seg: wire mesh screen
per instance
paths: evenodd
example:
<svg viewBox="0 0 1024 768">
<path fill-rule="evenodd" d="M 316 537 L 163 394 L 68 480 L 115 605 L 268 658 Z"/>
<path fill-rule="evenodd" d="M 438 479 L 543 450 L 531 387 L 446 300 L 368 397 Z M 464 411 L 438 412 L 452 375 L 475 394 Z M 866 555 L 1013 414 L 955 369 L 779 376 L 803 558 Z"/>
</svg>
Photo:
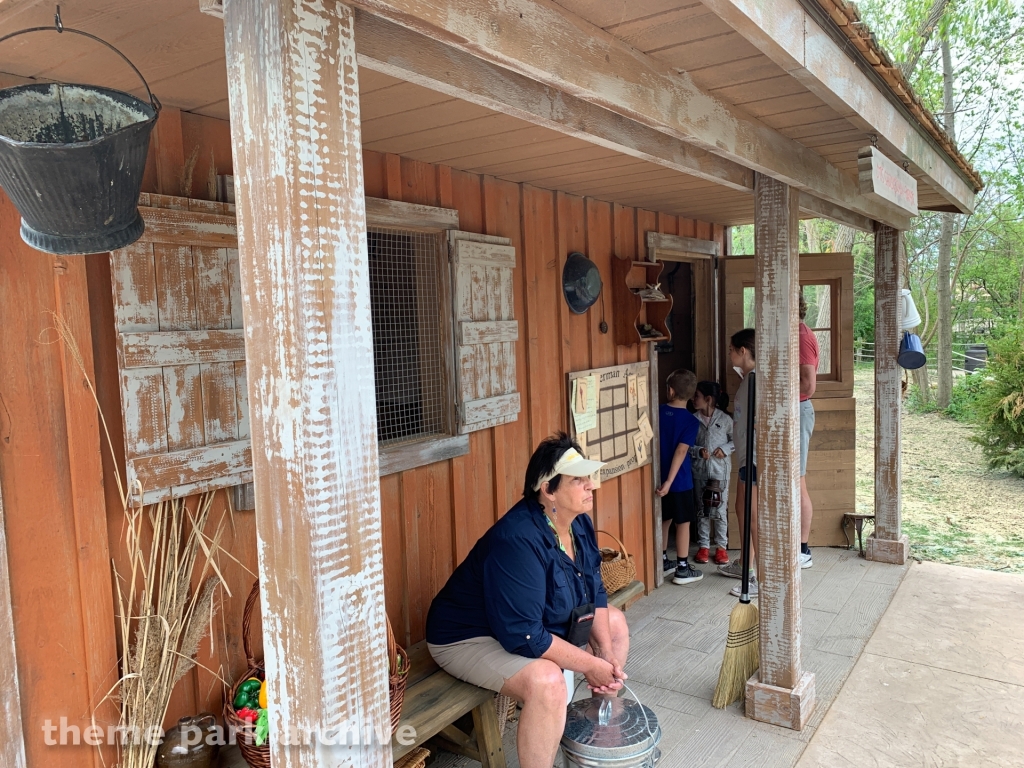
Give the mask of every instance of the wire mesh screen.
<svg viewBox="0 0 1024 768">
<path fill-rule="evenodd" d="M 441 350 L 438 261 L 441 240 L 439 235 L 402 230 L 369 227 L 368 234 L 370 289 L 376 387 L 376 408 L 379 444 L 390 445 L 445 432 L 443 372 L 444 358 Z"/>
</svg>

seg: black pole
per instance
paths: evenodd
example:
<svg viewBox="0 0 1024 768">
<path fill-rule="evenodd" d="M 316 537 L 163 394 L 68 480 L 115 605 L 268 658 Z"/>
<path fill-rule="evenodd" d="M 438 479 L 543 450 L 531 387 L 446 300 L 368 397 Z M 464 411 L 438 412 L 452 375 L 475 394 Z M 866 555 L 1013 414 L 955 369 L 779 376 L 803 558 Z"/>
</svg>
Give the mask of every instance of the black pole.
<svg viewBox="0 0 1024 768">
<path fill-rule="evenodd" d="M 754 370 L 747 374 L 748 380 L 748 389 L 746 423 L 746 453 L 745 464 L 746 470 L 744 524 L 744 532 L 741 557 L 742 580 L 740 603 L 750 603 L 749 590 L 750 551 L 751 543 L 752 490 L 755 477 L 754 456 L 754 431 L 755 421 L 754 410 L 756 399 L 756 383 Z"/>
</svg>

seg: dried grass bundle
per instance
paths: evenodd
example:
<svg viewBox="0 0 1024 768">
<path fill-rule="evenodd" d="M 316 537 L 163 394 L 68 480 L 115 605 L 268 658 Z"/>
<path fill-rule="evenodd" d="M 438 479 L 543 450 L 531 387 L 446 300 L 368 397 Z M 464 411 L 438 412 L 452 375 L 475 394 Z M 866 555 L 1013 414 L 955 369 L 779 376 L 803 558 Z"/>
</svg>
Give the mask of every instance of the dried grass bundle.
<svg viewBox="0 0 1024 768">
<path fill-rule="evenodd" d="M 217 608 L 216 592 L 219 586 L 230 596 L 217 562 L 226 519 L 233 510 L 229 500 L 226 513 L 221 516 L 211 537 L 204 532 L 209 520 L 215 492 L 201 494 L 191 510 L 184 499 L 169 500 L 138 508 L 131 507 L 115 461 L 115 474 L 124 510 L 123 537 L 128 564 L 123 573 L 113 564 L 118 611 L 118 628 L 122 652 L 120 678 L 108 695 L 120 706 L 119 765 L 123 768 L 152 768 L 172 692 L 176 684 L 197 665 L 196 656 L 202 639 L 212 627 Z M 81 371 L 96 404 L 109 449 L 115 455 L 104 415 L 71 329 L 60 315 L 52 313 L 55 332 Z M 200 586 L 192 590 L 193 577 Z"/>
</svg>

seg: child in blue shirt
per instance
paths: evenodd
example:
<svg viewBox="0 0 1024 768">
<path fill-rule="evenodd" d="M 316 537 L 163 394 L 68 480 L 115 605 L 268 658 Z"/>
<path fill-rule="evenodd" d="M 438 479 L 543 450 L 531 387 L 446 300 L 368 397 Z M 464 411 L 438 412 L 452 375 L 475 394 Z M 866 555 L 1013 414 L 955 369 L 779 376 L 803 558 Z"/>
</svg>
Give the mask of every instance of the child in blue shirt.
<svg viewBox="0 0 1024 768">
<path fill-rule="evenodd" d="M 668 401 L 659 408 L 661 483 L 657 493 L 662 499 L 663 538 L 666 548 L 663 552 L 663 567 L 666 572 L 673 571 L 672 583 L 680 585 L 703 579 L 703 573 L 689 565 L 690 524 L 696 522 L 697 516 L 689 449 L 696 441 L 700 425 L 696 417 L 687 410 L 687 403 L 694 395 L 697 381 L 694 372 L 680 369 L 670 374 L 667 380 Z M 675 539 L 678 562 L 669 561 L 667 554 L 667 542 L 669 527 L 673 521 L 676 525 Z"/>
</svg>

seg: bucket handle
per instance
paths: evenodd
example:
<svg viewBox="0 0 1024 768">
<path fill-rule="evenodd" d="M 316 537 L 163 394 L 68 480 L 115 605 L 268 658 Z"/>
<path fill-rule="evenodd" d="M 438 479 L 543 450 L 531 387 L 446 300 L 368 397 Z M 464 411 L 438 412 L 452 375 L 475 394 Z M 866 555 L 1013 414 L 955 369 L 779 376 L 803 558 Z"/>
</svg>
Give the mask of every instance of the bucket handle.
<svg viewBox="0 0 1024 768">
<path fill-rule="evenodd" d="M 59 33 L 67 32 L 83 36 L 101 44 L 118 55 L 132 69 L 142 82 L 147 92 L 151 105 L 158 113 L 163 106 L 151 90 L 147 82 L 140 71 L 125 54 L 111 44 L 100 38 L 87 32 L 63 26 L 60 12 L 60 6 L 57 5 L 53 26 L 47 26 L 27 28 L 10 33 L 0 38 L 0 43 L 14 37 L 33 32 L 48 31 L 55 31 Z"/>
<path fill-rule="evenodd" d="M 627 685 L 623 679 L 616 679 L 627 691 L 641 707 L 641 713 L 643 714 L 648 734 L 653 738 L 655 734 L 651 728 L 646 709 L 632 689 Z M 601 725 L 607 725 L 610 717 L 610 712 L 611 704 L 609 699 L 604 699 L 599 706 L 599 717 Z M 574 699 L 581 685 L 587 681 L 584 679 L 574 687 L 572 698 Z"/>
</svg>

